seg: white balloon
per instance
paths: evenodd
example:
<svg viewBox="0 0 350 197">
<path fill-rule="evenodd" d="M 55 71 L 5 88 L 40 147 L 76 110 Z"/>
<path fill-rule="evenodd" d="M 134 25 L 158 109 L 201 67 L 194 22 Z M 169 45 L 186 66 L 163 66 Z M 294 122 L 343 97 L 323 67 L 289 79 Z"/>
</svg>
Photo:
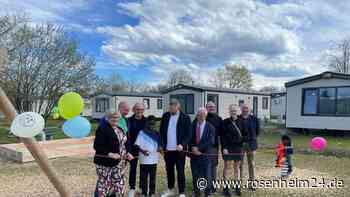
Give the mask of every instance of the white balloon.
<svg viewBox="0 0 350 197">
<path fill-rule="evenodd" d="M 45 121 L 43 117 L 39 114 L 34 112 L 25 112 L 15 117 L 14 121 L 12 122 L 11 127 L 10 129 L 13 134 L 19 137 L 30 138 L 35 136 L 40 133 L 44 129 L 45 125 Z"/>
</svg>

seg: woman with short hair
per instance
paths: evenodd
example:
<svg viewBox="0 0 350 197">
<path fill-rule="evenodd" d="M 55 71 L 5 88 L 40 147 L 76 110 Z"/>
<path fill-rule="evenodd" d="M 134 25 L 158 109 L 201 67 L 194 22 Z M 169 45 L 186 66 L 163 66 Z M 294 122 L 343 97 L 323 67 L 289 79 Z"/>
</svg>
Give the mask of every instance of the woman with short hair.
<svg viewBox="0 0 350 197">
<path fill-rule="evenodd" d="M 232 164 L 233 160 L 234 175 L 234 179 L 239 182 L 241 177 L 240 168 L 240 163 L 242 159 L 242 141 L 241 126 L 238 118 L 238 114 L 239 110 L 238 106 L 230 105 L 229 110 L 230 117 L 224 120 L 223 127 L 224 127 L 221 140 L 223 151 L 224 167 L 224 171 L 223 175 L 225 180 L 229 180 L 229 168 Z M 228 188 L 224 188 L 224 196 L 232 196 Z M 240 196 L 241 192 L 240 187 L 235 188 L 235 193 Z"/>
<path fill-rule="evenodd" d="M 107 119 L 108 123 L 103 127 L 99 126 L 96 132 L 96 136 L 94 142 L 94 148 L 96 152 L 94 158 L 94 162 L 96 165 L 96 171 L 98 178 L 97 185 L 97 189 L 98 197 L 124 196 L 125 190 L 125 175 L 127 168 L 127 161 L 133 159 L 133 157 L 127 150 L 128 142 L 127 137 L 125 133 L 118 125 L 119 120 L 121 116 L 119 112 L 115 112 L 107 114 Z"/>
</svg>

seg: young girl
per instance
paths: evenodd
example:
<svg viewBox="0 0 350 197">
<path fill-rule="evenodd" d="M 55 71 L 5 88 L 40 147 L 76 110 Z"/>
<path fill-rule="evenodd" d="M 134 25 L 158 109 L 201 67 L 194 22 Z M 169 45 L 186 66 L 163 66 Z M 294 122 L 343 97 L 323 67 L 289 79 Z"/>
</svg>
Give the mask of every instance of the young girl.
<svg viewBox="0 0 350 197">
<path fill-rule="evenodd" d="M 286 135 L 283 135 L 281 138 L 281 143 L 278 144 L 276 148 L 276 153 L 277 157 L 276 159 L 276 163 L 275 167 L 281 168 L 281 177 L 285 177 L 291 174 L 292 172 L 292 167 L 291 156 L 293 153 L 292 141 L 290 137 Z"/>
<path fill-rule="evenodd" d="M 154 196 L 156 188 L 156 178 L 157 164 L 159 160 L 160 155 L 159 151 L 160 141 L 160 136 L 156 129 L 156 120 L 155 116 L 149 116 L 147 119 L 145 129 L 139 133 L 135 143 L 139 148 L 140 150 L 139 158 L 140 162 L 140 184 L 142 192 L 142 196 L 145 197 L 147 196 L 152 197 Z M 149 184 L 147 183 L 149 178 Z"/>
</svg>

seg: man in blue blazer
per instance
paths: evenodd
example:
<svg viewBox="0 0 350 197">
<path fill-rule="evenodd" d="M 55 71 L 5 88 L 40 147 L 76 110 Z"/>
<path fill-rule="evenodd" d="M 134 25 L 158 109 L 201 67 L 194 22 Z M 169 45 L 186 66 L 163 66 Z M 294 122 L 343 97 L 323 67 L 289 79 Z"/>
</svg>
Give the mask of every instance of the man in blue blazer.
<svg viewBox="0 0 350 197">
<path fill-rule="evenodd" d="M 205 196 L 208 197 L 211 195 L 211 185 L 212 181 L 211 170 L 211 159 L 210 154 L 215 154 L 215 128 L 210 123 L 206 121 L 207 115 L 207 110 L 204 108 L 200 108 L 197 113 L 197 118 L 192 124 L 192 137 L 190 142 L 190 146 L 191 154 L 190 153 L 191 161 L 191 168 L 193 180 L 193 187 L 194 189 L 192 197 L 196 197 L 200 196 L 200 190 L 205 189 Z M 206 180 L 207 184 L 206 188 L 198 188 L 200 179 Z"/>
</svg>

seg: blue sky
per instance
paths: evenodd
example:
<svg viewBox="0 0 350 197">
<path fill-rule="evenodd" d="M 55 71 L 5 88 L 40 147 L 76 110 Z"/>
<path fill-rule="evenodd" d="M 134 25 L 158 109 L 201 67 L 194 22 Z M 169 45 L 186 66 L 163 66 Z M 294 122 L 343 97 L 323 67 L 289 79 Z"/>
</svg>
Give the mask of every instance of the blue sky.
<svg viewBox="0 0 350 197">
<path fill-rule="evenodd" d="M 350 29 L 349 17 L 350 1 L 322 0 L 228 0 L 174 0 L 170 1 L 158 0 L 52 0 L 0 0 L 0 14 L 17 13 L 24 13 L 31 18 L 31 23 L 38 24 L 46 22 L 63 25 L 72 37 L 80 42 L 80 50 L 95 57 L 97 62 L 96 73 L 101 76 L 107 76 L 114 72 L 118 72 L 128 80 L 152 85 L 164 82 L 169 71 L 179 68 L 190 71 L 195 79 L 202 84 L 209 84 L 210 77 L 217 68 L 229 63 L 236 63 L 244 65 L 253 73 L 254 87 L 258 89 L 267 85 L 282 86 L 284 82 L 308 75 L 319 73 L 327 69 L 327 55 L 330 51 L 331 44 L 347 37 Z"/>
</svg>

